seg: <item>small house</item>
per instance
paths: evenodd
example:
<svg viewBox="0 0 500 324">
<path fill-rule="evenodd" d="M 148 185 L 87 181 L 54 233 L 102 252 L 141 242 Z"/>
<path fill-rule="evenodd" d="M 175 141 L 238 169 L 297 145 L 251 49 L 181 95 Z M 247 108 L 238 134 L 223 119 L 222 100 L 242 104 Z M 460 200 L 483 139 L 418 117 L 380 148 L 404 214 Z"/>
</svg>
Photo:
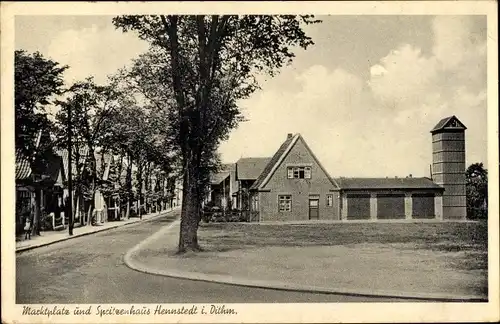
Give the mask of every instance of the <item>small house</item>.
<svg viewBox="0 0 500 324">
<path fill-rule="evenodd" d="M 269 161 L 262 172 L 250 188 L 251 210 L 258 213 L 258 221 L 293 221 L 327 219 L 338 219 L 339 213 L 339 187 L 326 171 L 300 134 L 288 134 L 286 139 Z"/>
</svg>

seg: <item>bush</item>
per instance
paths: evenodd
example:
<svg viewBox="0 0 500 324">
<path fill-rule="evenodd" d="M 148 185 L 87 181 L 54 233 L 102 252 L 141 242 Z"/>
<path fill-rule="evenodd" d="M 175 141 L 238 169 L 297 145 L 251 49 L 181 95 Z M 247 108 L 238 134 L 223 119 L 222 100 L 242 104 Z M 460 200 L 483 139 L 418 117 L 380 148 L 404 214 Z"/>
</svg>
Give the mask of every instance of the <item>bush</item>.
<svg viewBox="0 0 500 324">
<path fill-rule="evenodd" d="M 202 219 L 205 223 L 212 222 L 247 222 L 246 214 L 237 209 L 228 210 L 224 211 L 219 207 L 215 206 L 205 206 L 202 211 Z"/>
</svg>

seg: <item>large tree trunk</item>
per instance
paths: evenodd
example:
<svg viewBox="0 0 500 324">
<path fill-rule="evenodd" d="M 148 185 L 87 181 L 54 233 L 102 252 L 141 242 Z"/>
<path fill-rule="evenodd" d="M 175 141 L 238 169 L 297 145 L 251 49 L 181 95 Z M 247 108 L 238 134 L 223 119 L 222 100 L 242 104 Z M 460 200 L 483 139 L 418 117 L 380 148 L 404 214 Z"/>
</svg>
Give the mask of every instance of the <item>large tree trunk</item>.
<svg viewBox="0 0 500 324">
<path fill-rule="evenodd" d="M 200 208 L 199 201 L 199 191 L 197 187 L 198 166 L 193 163 L 188 165 L 183 177 L 183 198 L 181 212 L 181 224 L 179 242 L 178 253 L 183 253 L 189 251 L 200 251 L 201 249 L 198 242 L 197 233 L 199 221 Z"/>
</svg>

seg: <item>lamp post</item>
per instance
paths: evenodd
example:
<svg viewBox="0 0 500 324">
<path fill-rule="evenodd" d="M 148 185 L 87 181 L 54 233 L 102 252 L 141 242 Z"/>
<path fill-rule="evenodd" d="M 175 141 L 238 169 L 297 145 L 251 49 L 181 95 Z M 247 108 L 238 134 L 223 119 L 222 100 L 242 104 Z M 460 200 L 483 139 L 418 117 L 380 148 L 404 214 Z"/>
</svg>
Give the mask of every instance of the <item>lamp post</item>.
<svg viewBox="0 0 500 324">
<path fill-rule="evenodd" d="M 69 235 L 72 236 L 73 234 L 74 221 L 73 220 L 73 210 L 72 206 L 73 202 L 72 183 L 72 139 L 71 106 L 71 102 L 68 105 L 68 180 L 69 202 L 68 206 L 69 222 Z"/>
</svg>

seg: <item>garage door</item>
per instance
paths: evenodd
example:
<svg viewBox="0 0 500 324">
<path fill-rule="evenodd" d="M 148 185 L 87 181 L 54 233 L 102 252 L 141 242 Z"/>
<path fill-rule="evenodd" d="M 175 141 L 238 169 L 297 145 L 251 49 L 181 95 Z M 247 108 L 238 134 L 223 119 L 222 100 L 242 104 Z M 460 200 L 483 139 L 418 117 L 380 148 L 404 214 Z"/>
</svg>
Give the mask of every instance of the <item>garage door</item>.
<svg viewBox="0 0 500 324">
<path fill-rule="evenodd" d="M 377 197 L 377 219 L 405 219 L 405 210 L 404 195 L 396 194 L 378 194 Z"/>
<path fill-rule="evenodd" d="M 370 219 L 370 194 L 348 194 L 347 197 L 347 219 Z"/>
<path fill-rule="evenodd" d="M 412 202 L 413 208 L 412 217 L 418 219 L 428 219 L 435 218 L 434 199 L 434 194 L 412 194 Z"/>
</svg>

